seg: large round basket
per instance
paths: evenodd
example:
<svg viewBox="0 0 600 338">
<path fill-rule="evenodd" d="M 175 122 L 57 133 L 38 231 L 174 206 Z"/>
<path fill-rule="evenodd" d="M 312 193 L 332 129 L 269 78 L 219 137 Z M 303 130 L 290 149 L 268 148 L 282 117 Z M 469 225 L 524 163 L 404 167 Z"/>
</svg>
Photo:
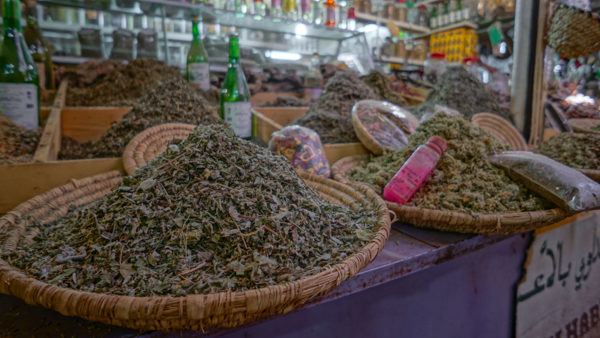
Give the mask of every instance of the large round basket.
<svg viewBox="0 0 600 338">
<path fill-rule="evenodd" d="M 524 151 L 528 150 L 527 142 L 517 129 L 507 120 L 497 115 L 490 113 L 477 113 L 471 118 L 471 122 L 475 125 L 485 130 L 495 138 L 500 141 L 509 145 L 512 150 L 519 150 Z"/>
<path fill-rule="evenodd" d="M 562 4 L 555 7 L 546 37 L 548 45 L 554 49 L 561 57 L 569 59 L 588 55 L 600 50 L 600 22 L 595 14 Z"/>
<path fill-rule="evenodd" d="M 405 206 L 387 202 L 388 208 L 394 212 L 398 221 L 408 223 L 420 227 L 446 231 L 477 234 L 511 234 L 529 231 L 542 226 L 554 223 L 566 217 L 566 213 L 558 209 L 528 212 L 492 213 L 493 214 L 473 213 L 429 209 L 412 206 Z M 354 156 L 341 159 L 332 166 L 332 170 L 335 179 L 344 182 L 349 182 L 347 175 L 350 170 L 365 161 L 367 157 L 358 157 Z"/>
<path fill-rule="evenodd" d="M 324 294 L 358 272 L 372 260 L 383 247 L 390 230 L 390 215 L 384 203 L 374 192 L 359 186 L 354 187 L 330 180 L 312 176 L 302 176 L 306 183 L 328 200 L 355 208 L 371 208 L 376 211 L 378 219 L 373 240 L 342 262 L 331 266 L 326 270 L 314 275 L 310 275 L 295 281 L 242 292 L 225 292 L 209 294 L 198 294 L 181 297 L 135 297 L 93 293 L 53 286 L 27 276 L 23 272 L 0 259 L 0 293 L 16 296 L 29 304 L 46 307 L 67 316 L 76 316 L 89 320 L 143 330 L 174 330 L 187 329 L 204 331 L 215 328 L 234 327 L 274 315 L 286 313 Z M 0 247 L 3 251 L 14 249 L 21 241 L 24 246 L 30 240 L 28 228 L 33 220 L 48 222 L 64 215 L 72 205 L 83 205 L 104 196 L 120 183 L 121 175 L 114 171 L 85 179 L 77 180 L 40 195 L 20 205 L 0 219 L 0 232 L 8 233 L 8 238 Z"/>
<path fill-rule="evenodd" d="M 600 130 L 594 129 L 600 125 L 600 119 L 582 118 L 577 118 L 575 119 L 568 119 L 568 123 L 572 128 L 574 132 L 583 133 L 595 133 L 600 134 Z"/>
<path fill-rule="evenodd" d="M 132 175 L 136 169 L 144 166 L 148 162 L 164 151 L 171 142 L 186 139 L 196 126 L 191 124 L 177 123 L 168 123 L 155 126 L 147 129 L 136 135 L 127 145 L 122 156 L 124 168 L 127 174 Z"/>
</svg>

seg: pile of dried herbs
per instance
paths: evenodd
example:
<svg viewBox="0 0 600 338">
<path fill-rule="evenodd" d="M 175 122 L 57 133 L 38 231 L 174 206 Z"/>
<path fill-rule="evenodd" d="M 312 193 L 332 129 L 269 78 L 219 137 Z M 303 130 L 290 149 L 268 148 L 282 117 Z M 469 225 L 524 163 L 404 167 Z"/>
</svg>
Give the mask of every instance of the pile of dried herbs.
<svg viewBox="0 0 600 338">
<path fill-rule="evenodd" d="M 508 112 L 501 107 L 493 94 L 475 77 L 462 67 L 449 67 L 447 71 L 441 76 L 434 90 L 429 96 L 426 102 L 413 111 L 420 116 L 434 111 L 434 105 L 440 105 L 445 106 L 457 110 L 469 119 L 475 114 L 483 112 L 493 113 L 510 120 Z"/>
<path fill-rule="evenodd" d="M 374 210 L 357 210 L 325 201 L 299 178 L 285 158 L 273 155 L 269 150 L 235 137 L 229 129 L 221 125 L 199 126 L 188 138 L 177 146 L 171 146 L 167 151 L 131 176 L 106 196 L 86 206 L 71 211 L 65 216 L 49 224 L 35 224 L 36 235 L 30 245 L 21 244 L 14 252 L 1 252 L 2 258 L 35 278 L 51 284 L 92 292 L 138 296 L 177 295 L 246 290 L 295 280 L 321 271 L 344 260 L 374 237 L 377 218 Z"/>
<path fill-rule="evenodd" d="M 130 112 L 125 115 L 122 120 L 115 122 L 99 141 L 82 144 L 68 138 L 63 138 L 60 155 L 61 159 L 93 158 L 104 157 L 120 157 L 127 143 L 137 134 L 150 127 L 165 123 L 177 122 L 195 124 L 221 123 L 216 114 L 216 109 L 207 103 L 203 96 L 181 77 L 178 77 L 161 83 L 141 97 Z"/>
<path fill-rule="evenodd" d="M 274 101 L 270 101 L 263 104 L 260 106 L 267 107 L 304 107 L 308 105 L 308 101 L 291 96 L 278 96 Z"/>
<path fill-rule="evenodd" d="M 599 131 L 600 133 L 600 123 L 598 124 L 592 128 L 592 130 L 597 131 Z"/>
<path fill-rule="evenodd" d="M 354 104 L 360 100 L 369 99 L 379 99 L 378 95 L 375 93 L 351 71 L 345 71 L 343 72 L 337 72 L 327 83 L 322 94 L 317 101 L 312 104 L 306 114 L 295 121 L 294 123 L 314 130 L 318 133 L 323 143 L 335 143 L 358 142 L 351 120 L 351 111 Z"/>
<path fill-rule="evenodd" d="M 588 133 L 562 133 L 555 136 L 539 145 L 537 151 L 542 154 L 571 167 L 581 169 L 595 169 L 600 170 L 600 134 Z"/>
<path fill-rule="evenodd" d="M 28 130 L 16 125 L 9 119 L 0 113 L 0 164 L 17 163 L 31 161 L 39 140 L 41 132 L 39 129 L 33 130 Z"/>
<path fill-rule="evenodd" d="M 417 147 L 425 143 L 433 134 L 442 137 L 448 141 L 448 149 L 443 155 L 434 173 L 425 186 L 420 189 L 408 204 L 430 209 L 486 213 L 542 210 L 546 208 L 545 202 L 528 191 L 525 187 L 512 181 L 501 169 L 494 166 L 487 160 L 488 156 L 507 149 L 507 147 L 497 141 L 490 135 L 461 117 L 451 117 L 439 112 L 418 127 L 415 133 L 410 138 L 408 147 L 404 151 L 387 153 L 381 156 L 372 158 L 368 163 L 352 170 L 349 177 L 353 180 L 368 183 L 382 190 L 385 185 L 399 169 Z"/>
<path fill-rule="evenodd" d="M 399 106 L 406 106 L 407 102 L 402 96 L 391 88 L 391 82 L 387 76 L 378 71 L 374 71 L 369 74 L 365 76 L 361 77 L 361 80 L 367 84 L 372 90 L 384 100 Z"/>
<path fill-rule="evenodd" d="M 136 59 L 125 65 L 111 63 L 110 71 L 104 75 L 96 79 L 93 84 L 81 87 L 76 87 L 74 82 L 70 85 L 67 93 L 66 104 L 69 106 L 127 106 L 131 105 L 138 99 L 161 82 L 171 79 L 181 77 L 179 70 L 160 61 L 147 59 Z"/>
</svg>

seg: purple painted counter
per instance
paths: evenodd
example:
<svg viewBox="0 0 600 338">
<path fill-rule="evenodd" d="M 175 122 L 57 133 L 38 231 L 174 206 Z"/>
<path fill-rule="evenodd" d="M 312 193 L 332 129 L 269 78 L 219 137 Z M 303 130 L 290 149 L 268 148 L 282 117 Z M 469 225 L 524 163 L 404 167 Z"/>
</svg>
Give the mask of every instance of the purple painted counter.
<svg viewBox="0 0 600 338">
<path fill-rule="evenodd" d="M 529 239 L 529 235 L 476 237 L 422 230 L 404 225 L 395 225 L 383 251 L 375 260 L 355 277 L 345 282 L 326 296 L 292 313 L 243 327 L 212 334 L 221 337 L 451 337 L 510 337 L 513 329 L 514 299 L 514 286 L 520 277 L 522 264 Z M 161 333 L 142 333 L 61 316 L 51 311 L 26 305 L 14 297 L 0 296 L 0 336 L 33 336 L 107 336 L 120 337 L 138 335 L 153 337 L 171 336 Z M 187 331 L 184 336 L 202 336 Z"/>
</svg>

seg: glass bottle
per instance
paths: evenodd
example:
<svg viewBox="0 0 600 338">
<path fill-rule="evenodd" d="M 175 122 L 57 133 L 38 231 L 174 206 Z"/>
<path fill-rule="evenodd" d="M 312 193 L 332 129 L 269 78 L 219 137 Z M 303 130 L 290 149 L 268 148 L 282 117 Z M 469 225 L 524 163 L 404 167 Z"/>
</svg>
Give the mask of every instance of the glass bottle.
<svg viewBox="0 0 600 338">
<path fill-rule="evenodd" d="M 439 160 L 447 148 L 447 143 L 443 138 L 436 136 L 431 136 L 426 144 L 418 147 L 384 188 L 383 196 L 385 200 L 402 205 L 410 201 L 414 195 L 425 183 L 436 167 Z"/>
<path fill-rule="evenodd" d="M 313 4 L 312 5 L 312 12 L 313 10 L 312 17 L 312 22 L 317 25 L 319 25 L 323 23 L 323 18 L 322 1 L 320 0 L 312 0 Z"/>
<path fill-rule="evenodd" d="M 36 66 L 31 55 L 21 32 L 21 4 L 19 0 L 2 0 L 3 16 L 3 28 L 4 34 L 0 51 L 0 111 L 16 124 L 28 129 L 34 129 L 40 126 L 39 105 L 39 77 Z"/>
<path fill-rule="evenodd" d="M 285 17 L 291 20 L 297 20 L 298 16 L 298 12 L 296 0 L 283 0 L 283 12 Z"/>
<path fill-rule="evenodd" d="M 325 3 L 326 18 L 325 19 L 324 25 L 328 27 L 335 27 L 336 23 L 335 15 L 336 7 L 335 0 L 326 0 Z"/>
<path fill-rule="evenodd" d="M 250 139 L 252 135 L 252 118 L 249 89 L 240 62 L 240 57 L 239 38 L 237 34 L 231 34 L 229 38 L 229 63 L 222 87 L 220 97 L 220 116 L 230 127 L 239 138 Z"/>
<path fill-rule="evenodd" d="M 44 39 L 37 22 L 37 11 L 35 5 L 26 9 L 27 16 L 26 25 L 23 31 L 24 37 L 33 59 L 37 65 L 40 87 L 46 89 L 55 89 L 54 75 L 52 58 L 51 57 L 51 48 Z"/>
<path fill-rule="evenodd" d="M 282 16 L 282 11 L 281 0 L 272 0 L 271 5 L 271 7 L 270 16 L 274 18 L 281 18 Z"/>
<path fill-rule="evenodd" d="M 193 37 L 190 48 L 187 55 L 186 70 L 186 74 L 187 80 L 193 84 L 197 88 L 206 91 L 210 89 L 210 77 L 209 70 L 208 55 L 202 41 L 200 30 L 200 19 L 195 15 L 192 20 L 192 33 Z"/>
<path fill-rule="evenodd" d="M 345 0 L 341 0 L 340 2 L 339 0 L 336 10 L 337 13 L 336 18 L 337 26 L 342 29 L 346 29 L 347 27 L 347 3 Z"/>
<path fill-rule="evenodd" d="M 437 6 L 433 5 L 435 6 L 431 6 L 429 24 L 431 29 L 434 29 L 438 27 L 438 17 Z"/>
<path fill-rule="evenodd" d="M 253 10 L 254 18 L 258 20 L 259 20 L 266 16 L 266 4 L 262 1 L 264 0 L 254 0 L 254 6 Z"/>
<path fill-rule="evenodd" d="M 353 6 L 348 8 L 347 21 L 347 29 L 350 30 L 356 30 L 356 16 L 355 9 Z"/>
<path fill-rule="evenodd" d="M 301 17 L 302 21 L 307 22 L 312 22 L 311 0 L 300 0 Z"/>
<path fill-rule="evenodd" d="M 320 71 L 320 58 L 318 53 L 314 53 L 311 58 L 309 68 L 305 76 L 304 83 L 304 91 L 305 97 L 310 97 L 311 101 L 319 98 L 321 94 L 323 86 L 323 79 L 322 75 Z"/>
</svg>

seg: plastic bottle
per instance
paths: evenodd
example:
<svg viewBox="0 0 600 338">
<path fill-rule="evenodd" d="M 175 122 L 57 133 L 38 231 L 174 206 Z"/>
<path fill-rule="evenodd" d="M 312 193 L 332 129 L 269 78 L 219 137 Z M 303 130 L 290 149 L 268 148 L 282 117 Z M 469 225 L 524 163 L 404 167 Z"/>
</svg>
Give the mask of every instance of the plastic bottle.
<svg viewBox="0 0 600 338">
<path fill-rule="evenodd" d="M 447 148 L 447 142 L 443 138 L 436 136 L 431 136 L 425 145 L 420 145 L 394 176 L 387 184 L 384 189 L 383 196 L 385 200 L 402 205 L 410 201 L 416 192 L 422 187 L 437 165 L 438 161 Z"/>
</svg>

